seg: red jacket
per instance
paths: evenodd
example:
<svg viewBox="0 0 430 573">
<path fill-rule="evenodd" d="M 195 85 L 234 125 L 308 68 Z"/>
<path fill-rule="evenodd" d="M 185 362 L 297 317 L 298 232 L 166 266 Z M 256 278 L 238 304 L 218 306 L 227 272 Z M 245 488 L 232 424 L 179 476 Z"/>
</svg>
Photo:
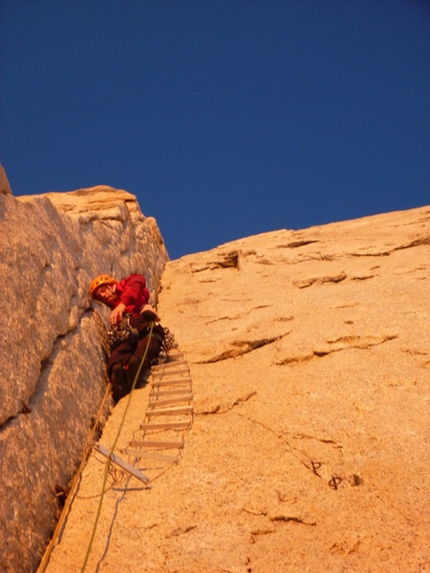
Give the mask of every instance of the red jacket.
<svg viewBox="0 0 430 573">
<path fill-rule="evenodd" d="M 150 294 L 146 286 L 146 281 L 144 276 L 139 274 L 133 274 L 118 282 L 115 286 L 115 293 L 119 296 L 113 304 L 111 308 L 116 308 L 120 303 L 124 303 L 127 306 L 124 312 L 133 316 L 139 315 L 143 306 L 149 302 Z"/>
</svg>

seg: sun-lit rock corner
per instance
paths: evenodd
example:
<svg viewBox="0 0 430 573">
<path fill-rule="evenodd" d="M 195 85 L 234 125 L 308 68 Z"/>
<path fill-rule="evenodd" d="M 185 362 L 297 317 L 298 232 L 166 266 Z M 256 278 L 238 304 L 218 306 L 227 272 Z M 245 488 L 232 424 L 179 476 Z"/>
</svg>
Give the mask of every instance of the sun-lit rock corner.
<svg viewBox="0 0 430 573">
<path fill-rule="evenodd" d="M 12 193 L 8 179 L 4 169 L 2 165 L 0 163 L 0 195 L 3 194 L 10 194 Z"/>
<path fill-rule="evenodd" d="M 35 570 L 54 526 L 58 508 L 55 485 L 67 486 L 82 457 L 89 431 L 106 390 L 105 363 L 102 341 L 107 317 L 106 310 L 91 302 L 88 293 L 89 282 L 97 273 L 106 272 L 121 277 L 136 271 L 146 275 L 150 291 L 156 299 L 161 274 L 169 257 L 155 219 L 143 215 L 134 195 L 105 186 L 69 192 L 19 197 L 13 197 L 5 172 L 0 168 L 0 317 L 0 458 L 1 462 L 0 499 L 0 571 L 26 573 Z"/>
<path fill-rule="evenodd" d="M 415 573 L 429 571 L 430 555 L 428 540 L 430 531 L 429 414 L 430 323 L 429 318 L 430 206 L 299 230 L 282 230 L 244 238 L 205 252 L 193 254 L 168 262 L 162 276 L 158 310 L 164 323 L 174 334 L 191 370 L 194 416 L 178 460 L 164 468 L 156 466 L 151 490 L 121 471 L 111 474 L 85 572 L 115 573 L 122 571 L 153 573 L 278 573 Z M 50 557 L 46 573 L 74 573 L 81 570 L 93 531 L 105 466 L 94 452 L 85 468 L 65 526 Z M 149 472 L 150 461 L 123 453 L 132 440 L 142 440 L 142 424 L 150 395 L 150 386 L 134 393 L 116 452 L 134 466 Z M 106 447 L 112 446 L 125 406 L 121 400 L 106 425 L 100 442 Z"/>
</svg>

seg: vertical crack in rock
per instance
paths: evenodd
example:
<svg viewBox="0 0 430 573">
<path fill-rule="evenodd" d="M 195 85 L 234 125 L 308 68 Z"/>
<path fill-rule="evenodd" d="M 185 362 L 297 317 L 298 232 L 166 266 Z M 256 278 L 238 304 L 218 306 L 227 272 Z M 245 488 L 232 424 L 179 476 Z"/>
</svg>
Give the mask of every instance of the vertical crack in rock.
<svg viewBox="0 0 430 573">
<path fill-rule="evenodd" d="M 80 329 L 80 323 L 76 327 L 70 328 L 67 332 L 59 334 L 53 343 L 49 355 L 42 359 L 40 363 L 40 368 L 37 382 L 32 393 L 26 396 L 25 401 L 21 399 L 19 406 L 14 415 L 12 415 L 4 422 L 0 426 L 0 432 L 9 425 L 10 421 L 15 419 L 21 414 L 27 415 L 31 413 L 33 401 L 41 397 L 47 390 L 47 382 L 51 370 L 55 363 L 56 359 L 61 351 L 65 350 L 76 334 L 79 335 Z M 94 313 L 93 309 L 88 309 L 80 318 L 90 318 Z M 103 349 L 106 338 L 104 334 L 104 338 L 100 341 Z M 101 328 L 99 333 L 102 333 Z"/>
</svg>

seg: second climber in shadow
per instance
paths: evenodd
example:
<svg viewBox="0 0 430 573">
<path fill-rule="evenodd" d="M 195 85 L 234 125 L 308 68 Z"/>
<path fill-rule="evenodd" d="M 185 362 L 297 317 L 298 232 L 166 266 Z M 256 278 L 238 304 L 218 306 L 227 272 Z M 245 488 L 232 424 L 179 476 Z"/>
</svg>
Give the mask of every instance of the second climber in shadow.
<svg viewBox="0 0 430 573">
<path fill-rule="evenodd" d="M 90 286 L 90 294 L 93 299 L 104 304 L 112 309 L 110 316 L 111 325 L 108 334 L 111 352 L 107 364 L 107 372 L 111 382 L 113 399 L 115 404 L 131 391 L 138 369 L 143 373 L 159 355 L 164 340 L 164 329 L 158 322 L 158 317 L 154 308 L 148 304 L 150 296 L 144 275 L 133 274 L 119 281 L 109 274 L 101 274 L 94 278 Z"/>
</svg>

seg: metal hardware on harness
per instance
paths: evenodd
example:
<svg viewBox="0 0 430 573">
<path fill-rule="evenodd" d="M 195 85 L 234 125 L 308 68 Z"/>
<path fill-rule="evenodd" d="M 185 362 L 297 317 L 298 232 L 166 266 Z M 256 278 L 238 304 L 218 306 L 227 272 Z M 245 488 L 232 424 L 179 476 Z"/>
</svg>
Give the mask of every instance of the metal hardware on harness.
<svg viewBox="0 0 430 573">
<path fill-rule="evenodd" d="M 120 344 L 124 342 L 132 337 L 138 338 L 139 332 L 130 325 L 130 320 L 128 316 L 122 318 L 120 322 L 111 326 L 107 333 L 109 345 L 111 350 L 115 348 Z"/>
</svg>

